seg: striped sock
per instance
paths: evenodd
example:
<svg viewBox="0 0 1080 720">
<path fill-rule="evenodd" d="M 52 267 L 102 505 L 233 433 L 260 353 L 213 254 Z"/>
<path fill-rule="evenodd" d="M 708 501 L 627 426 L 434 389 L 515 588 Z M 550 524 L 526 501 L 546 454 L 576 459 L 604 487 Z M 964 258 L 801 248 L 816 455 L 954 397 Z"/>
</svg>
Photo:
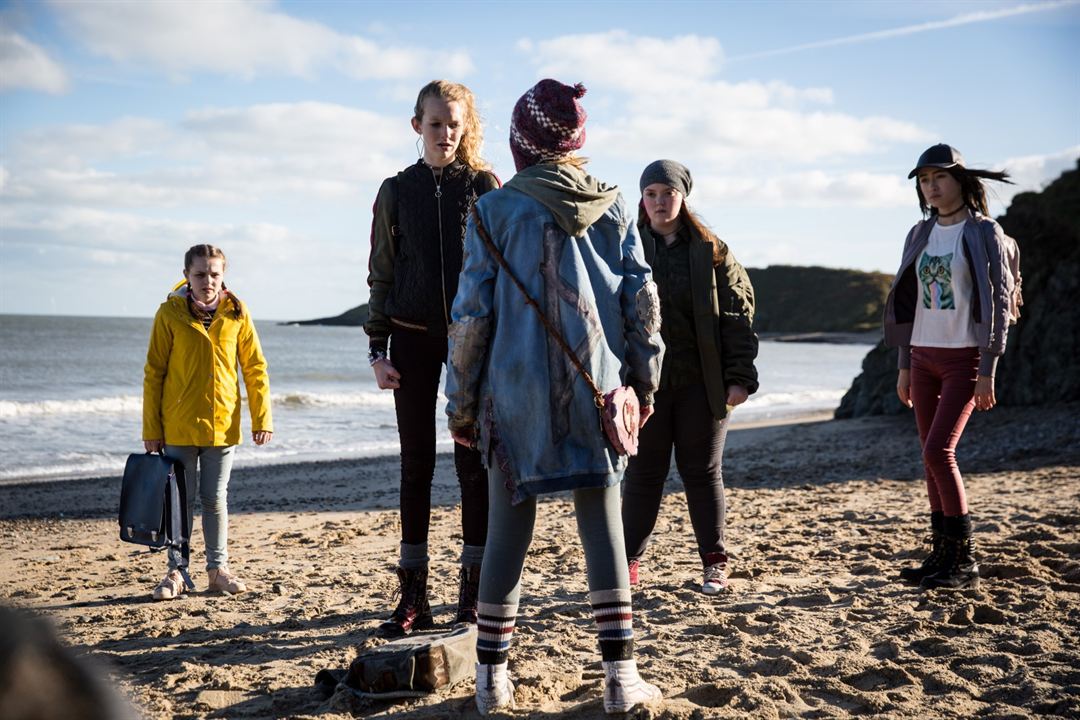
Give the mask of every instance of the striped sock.
<svg viewBox="0 0 1080 720">
<path fill-rule="evenodd" d="M 631 592 L 628 588 L 589 592 L 589 599 L 599 631 L 599 642 L 603 661 L 630 660 L 633 656 L 633 642 Z"/>
<path fill-rule="evenodd" d="M 477 643 L 477 659 L 479 663 L 495 665 L 507 662 L 509 649 L 515 625 L 518 608 L 517 604 L 509 605 L 478 602 Z"/>
</svg>

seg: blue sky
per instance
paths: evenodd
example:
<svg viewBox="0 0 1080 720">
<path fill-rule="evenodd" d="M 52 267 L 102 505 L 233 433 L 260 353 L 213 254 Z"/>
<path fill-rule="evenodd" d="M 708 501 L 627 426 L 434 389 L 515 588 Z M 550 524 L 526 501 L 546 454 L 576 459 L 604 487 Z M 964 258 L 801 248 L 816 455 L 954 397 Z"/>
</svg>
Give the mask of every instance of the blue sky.
<svg viewBox="0 0 1080 720">
<path fill-rule="evenodd" d="M 380 180 L 417 159 L 409 116 L 419 86 L 436 76 L 464 82 L 476 92 L 485 121 L 485 155 L 505 181 L 514 171 L 506 143 L 513 102 L 540 77 L 585 83 L 589 169 L 636 201 L 639 171 L 651 160 L 667 156 L 688 165 L 696 181 L 689 201 L 746 265 L 805 264 L 893 271 L 905 232 L 919 216 L 908 171 L 924 147 L 943 140 L 959 148 L 972 165 L 1011 170 L 1018 187 L 998 189 L 997 214 L 1016 190 L 1037 189 L 1075 163 L 1080 151 L 1080 2 L 1061 2 L 395 2 L 98 2 L 0 2 L 0 312 L 149 316 L 179 276 L 185 248 L 201 241 L 223 246 L 230 259 L 228 282 L 261 319 L 294 319 L 335 314 L 367 299 L 366 272 L 372 204 Z"/>
</svg>

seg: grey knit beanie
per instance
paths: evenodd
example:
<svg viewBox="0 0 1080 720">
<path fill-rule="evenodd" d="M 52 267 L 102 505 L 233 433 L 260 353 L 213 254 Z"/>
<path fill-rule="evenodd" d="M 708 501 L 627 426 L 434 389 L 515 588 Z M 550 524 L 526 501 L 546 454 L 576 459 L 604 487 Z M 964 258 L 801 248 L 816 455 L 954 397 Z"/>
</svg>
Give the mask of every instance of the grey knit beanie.
<svg viewBox="0 0 1080 720">
<path fill-rule="evenodd" d="M 656 183 L 664 184 L 674 188 L 682 193 L 684 197 L 689 195 L 693 184 L 690 171 L 682 164 L 672 160 L 661 159 L 650 163 L 643 171 L 640 181 L 640 191 L 644 191 L 647 186 Z"/>
</svg>

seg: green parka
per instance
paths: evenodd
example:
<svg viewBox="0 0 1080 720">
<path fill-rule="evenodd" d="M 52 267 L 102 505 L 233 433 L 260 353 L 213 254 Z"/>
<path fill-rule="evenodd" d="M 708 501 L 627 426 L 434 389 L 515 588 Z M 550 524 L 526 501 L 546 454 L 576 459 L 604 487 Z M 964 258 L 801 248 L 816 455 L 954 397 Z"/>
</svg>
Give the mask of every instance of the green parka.
<svg viewBox="0 0 1080 720">
<path fill-rule="evenodd" d="M 755 303 L 753 287 L 745 270 L 722 241 L 716 238 L 723 261 L 717 266 L 713 266 L 713 243 L 689 224 L 689 256 L 695 332 L 708 399 L 713 416 L 719 420 L 727 416 L 727 387 L 740 384 L 752 395 L 759 387 L 755 361 L 758 351 L 758 338 L 752 327 Z M 656 241 L 646 220 L 638 223 L 647 262 L 652 266 L 656 255 Z"/>
</svg>

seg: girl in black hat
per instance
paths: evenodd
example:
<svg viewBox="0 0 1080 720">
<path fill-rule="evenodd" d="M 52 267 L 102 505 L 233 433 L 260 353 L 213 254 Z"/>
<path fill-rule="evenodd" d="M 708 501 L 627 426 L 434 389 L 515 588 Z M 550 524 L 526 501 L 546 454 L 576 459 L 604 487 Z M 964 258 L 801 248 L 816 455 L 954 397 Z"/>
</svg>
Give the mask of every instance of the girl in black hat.
<svg viewBox="0 0 1080 720">
<path fill-rule="evenodd" d="M 922 448 L 931 514 L 931 551 L 920 566 L 902 569 L 901 579 L 924 588 L 964 588 L 976 585 L 980 572 L 973 556 L 972 526 L 963 482 L 954 453 L 972 410 L 989 410 L 995 405 L 994 374 L 998 358 L 1004 352 L 1009 324 L 1014 318 L 1018 296 L 1018 260 L 1011 242 L 988 213 L 984 179 L 1007 182 L 1007 173 L 967 168 L 958 150 L 941 143 L 924 151 L 908 178 L 916 178 L 916 191 L 924 217 L 907 234 L 901 264 L 887 298 L 884 322 L 886 344 L 899 348 L 897 393 L 903 405 L 914 407 Z"/>
<path fill-rule="evenodd" d="M 754 363 L 758 350 L 758 339 L 752 328 L 754 297 L 749 277 L 723 241 L 710 231 L 683 201 L 692 189 L 691 171 L 676 161 L 658 160 L 646 167 L 640 180 L 642 198 L 637 219 L 647 261 L 652 267 L 661 302 L 661 332 L 666 348 L 652 419 L 641 431 L 639 453 L 630 460 L 626 475 L 622 512 L 631 584 L 637 584 L 640 564 L 655 525 L 674 449 L 676 464 L 685 486 L 690 516 L 704 570 L 701 591 L 712 596 L 725 590 L 728 555 L 724 540 L 725 506 L 721 462 L 731 408 L 744 402 L 759 387 Z"/>
</svg>

